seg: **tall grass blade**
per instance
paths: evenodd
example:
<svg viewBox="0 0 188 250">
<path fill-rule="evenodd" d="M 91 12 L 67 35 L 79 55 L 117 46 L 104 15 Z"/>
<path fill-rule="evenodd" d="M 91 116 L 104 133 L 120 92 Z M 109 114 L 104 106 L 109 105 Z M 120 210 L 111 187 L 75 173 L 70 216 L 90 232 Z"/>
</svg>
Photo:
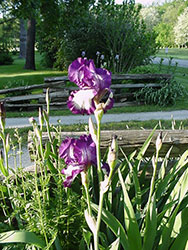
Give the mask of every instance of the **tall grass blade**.
<svg viewBox="0 0 188 250">
<path fill-rule="evenodd" d="M 30 244 L 34 245 L 43 249 L 45 248 L 45 242 L 34 233 L 32 232 L 22 231 L 18 231 L 14 230 L 16 231 L 10 231 L 2 233 L 0 233 L 0 244 L 17 243 L 21 243 Z"/>
<path fill-rule="evenodd" d="M 171 237 L 172 236 L 174 238 L 178 237 L 178 234 L 182 233 L 180 232 L 188 228 L 188 207 L 185 207 L 184 209 L 180 211 L 176 217 L 172 233 Z"/>
<path fill-rule="evenodd" d="M 157 124 L 152 131 L 144 143 L 139 152 L 137 156 L 137 160 L 139 160 L 140 161 L 143 157 L 152 139 L 154 133 L 158 125 L 159 124 Z"/>
<path fill-rule="evenodd" d="M 5 177 L 8 177 L 9 174 L 7 170 L 4 165 L 3 160 L 4 159 L 0 158 L 0 170 Z"/>
<path fill-rule="evenodd" d="M 104 223 L 108 225 L 108 226 L 112 231 L 115 235 L 117 238 L 119 235 L 120 239 L 120 242 L 125 250 L 132 250 L 129 245 L 128 239 L 125 231 L 121 223 L 117 220 L 115 216 L 113 215 L 108 211 L 104 209 L 103 208 L 102 215 L 102 219 Z M 97 213 L 98 213 L 98 206 L 96 204 L 92 203 L 91 202 L 91 206 L 93 210 Z"/>
<path fill-rule="evenodd" d="M 182 166 L 183 168 L 188 162 L 188 150 L 186 150 L 181 157 L 176 166 L 176 172 L 174 173 L 177 173 L 181 168 L 182 170 Z"/>
<path fill-rule="evenodd" d="M 181 232 L 176 238 L 170 249 L 171 250 L 187 250 L 188 248 L 187 249 L 188 245 L 188 236 L 187 238 L 188 232 L 188 228 L 185 229 L 181 231 Z"/>
<path fill-rule="evenodd" d="M 162 244 L 160 245 L 159 250 L 167 250 L 170 244 L 170 238 L 175 222 L 176 217 L 180 206 L 181 202 L 185 196 L 188 190 L 188 169 L 187 169 L 178 180 L 169 198 L 166 203 L 167 204 L 172 201 L 177 201 L 178 203 L 176 207 L 174 209 L 175 204 L 172 206 L 170 208 L 166 213 L 165 216 L 166 218 L 170 218 L 165 225 L 162 233 L 161 240 Z"/>
<path fill-rule="evenodd" d="M 156 206 L 155 195 L 154 195 L 151 200 L 146 216 L 146 221 L 145 219 L 146 225 L 144 235 L 144 239 L 143 250 L 153 249 L 154 244 L 157 230 L 157 221 Z"/>
<path fill-rule="evenodd" d="M 109 250 L 118 250 L 119 249 L 120 239 L 119 237 L 110 245 Z"/>
<path fill-rule="evenodd" d="M 130 171 L 130 172 L 133 176 L 134 185 L 135 189 L 135 200 L 136 206 L 138 211 L 136 212 L 140 212 L 141 210 L 141 190 L 139 182 L 137 173 L 137 169 L 133 168 L 133 167 L 131 163 L 125 155 L 125 158 L 129 167 Z"/>
<path fill-rule="evenodd" d="M 167 165 L 170 154 L 173 147 L 171 147 L 168 151 L 166 155 L 165 154 L 165 158 L 164 158 L 159 171 L 158 176 L 159 179 L 164 179 Z"/>
<path fill-rule="evenodd" d="M 130 247 L 131 250 L 137 250 L 142 249 L 141 238 L 140 234 L 139 229 L 134 211 L 130 200 L 126 189 L 122 175 L 120 170 L 118 168 L 118 172 L 119 178 L 122 188 L 124 199 L 124 217 L 127 234 Z"/>
<path fill-rule="evenodd" d="M 169 197 L 166 202 L 166 204 L 170 203 L 170 202 L 178 200 L 179 202 L 180 203 L 184 197 L 188 190 L 188 169 L 185 171 L 184 172 L 180 178 L 177 178 L 177 182 L 172 191 Z M 170 210 L 172 210 L 174 206 L 170 208 L 172 209 Z"/>
</svg>

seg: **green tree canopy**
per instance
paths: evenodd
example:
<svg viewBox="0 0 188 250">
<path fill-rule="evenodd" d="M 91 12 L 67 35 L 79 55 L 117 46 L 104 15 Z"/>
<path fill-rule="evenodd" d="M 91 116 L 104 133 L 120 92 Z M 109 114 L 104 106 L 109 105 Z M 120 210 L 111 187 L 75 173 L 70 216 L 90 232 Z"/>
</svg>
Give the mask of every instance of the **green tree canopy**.
<svg viewBox="0 0 188 250">
<path fill-rule="evenodd" d="M 188 6 L 184 11 L 178 18 L 178 20 L 174 28 L 175 37 L 175 41 L 177 45 L 181 46 L 182 45 L 188 45 Z"/>
</svg>

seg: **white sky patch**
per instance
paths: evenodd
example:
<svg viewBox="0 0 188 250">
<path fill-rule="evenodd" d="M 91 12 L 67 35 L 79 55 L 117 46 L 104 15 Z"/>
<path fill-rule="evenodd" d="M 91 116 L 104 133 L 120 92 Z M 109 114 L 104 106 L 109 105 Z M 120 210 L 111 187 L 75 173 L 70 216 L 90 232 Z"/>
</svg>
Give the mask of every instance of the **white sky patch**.
<svg viewBox="0 0 188 250">
<path fill-rule="evenodd" d="M 135 3 L 140 3 L 144 5 L 152 5 L 152 3 L 157 4 L 161 4 L 165 2 L 165 0 L 135 0 Z M 122 0 L 116 0 L 117 5 L 118 4 L 120 4 L 124 1 Z"/>
</svg>

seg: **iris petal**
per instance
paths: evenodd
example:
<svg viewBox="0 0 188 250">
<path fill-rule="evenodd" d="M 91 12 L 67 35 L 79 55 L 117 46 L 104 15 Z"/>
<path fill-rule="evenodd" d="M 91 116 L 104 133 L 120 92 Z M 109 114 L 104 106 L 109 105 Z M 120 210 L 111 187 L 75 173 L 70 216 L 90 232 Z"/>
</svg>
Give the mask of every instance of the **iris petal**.
<svg viewBox="0 0 188 250">
<path fill-rule="evenodd" d="M 79 114 L 90 114 L 94 113 L 95 107 L 95 105 L 93 99 L 96 94 L 96 91 L 92 89 L 86 89 L 88 90 L 83 90 L 73 91 L 69 97 L 67 104 L 67 105 L 72 112 L 72 113 Z"/>
<path fill-rule="evenodd" d="M 84 167 L 78 166 L 73 166 L 69 165 L 67 169 L 63 169 L 62 171 L 62 175 L 63 173 L 66 177 L 65 181 L 63 183 L 64 187 L 71 187 L 71 185 L 75 178 L 76 178 L 78 174 L 84 170 Z"/>
</svg>

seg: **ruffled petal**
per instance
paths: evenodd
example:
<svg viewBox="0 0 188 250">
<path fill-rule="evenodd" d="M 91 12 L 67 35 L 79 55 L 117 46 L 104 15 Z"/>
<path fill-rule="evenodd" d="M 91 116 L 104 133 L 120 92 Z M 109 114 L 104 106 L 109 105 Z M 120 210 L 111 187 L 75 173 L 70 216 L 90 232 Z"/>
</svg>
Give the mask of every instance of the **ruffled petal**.
<svg viewBox="0 0 188 250">
<path fill-rule="evenodd" d="M 96 109 L 95 104 L 93 99 L 96 94 L 96 91 L 93 89 L 88 89 L 82 90 L 82 89 L 78 91 L 73 91 L 69 97 L 67 103 L 68 108 L 70 109 L 72 113 L 77 114 L 87 114 L 89 115 L 94 113 L 95 109 Z"/>
<path fill-rule="evenodd" d="M 80 172 L 85 171 L 92 165 L 96 165 L 97 164 L 96 153 L 96 146 L 92 139 L 91 135 L 84 135 L 77 139 L 69 138 L 68 138 L 63 141 L 60 147 L 59 152 L 60 157 L 64 159 L 66 164 L 67 164 L 67 168 L 62 169 L 62 174 L 66 176 L 66 178 L 64 182 L 64 186 L 66 187 L 70 187 L 71 183 Z"/>
<path fill-rule="evenodd" d="M 68 72 L 69 80 L 75 83 L 81 88 L 87 87 L 91 86 L 91 82 L 92 76 L 94 74 L 92 74 L 90 69 L 93 69 L 94 67 L 94 65 L 93 60 L 87 60 L 86 58 L 82 58 L 80 57 L 75 60 L 69 65 Z"/>
<path fill-rule="evenodd" d="M 74 180 L 80 172 L 84 171 L 84 166 L 80 166 L 68 165 L 69 166 L 65 169 L 63 169 L 61 173 L 66 176 L 66 178 L 64 182 L 63 183 L 64 187 L 71 187 L 71 185 Z"/>
<path fill-rule="evenodd" d="M 61 144 L 59 150 L 59 154 L 60 158 L 63 158 L 66 164 L 74 163 L 75 161 L 74 151 L 74 147 L 76 140 L 77 139 L 71 138 L 66 138 Z"/>
<path fill-rule="evenodd" d="M 69 80 L 77 84 L 81 89 L 88 88 L 92 88 L 96 90 L 97 92 L 110 87 L 111 81 L 111 72 L 105 69 L 101 68 L 96 68 L 94 64 L 93 60 L 88 60 L 84 58 L 79 58 L 74 61 L 70 65 L 68 69 Z"/>
<path fill-rule="evenodd" d="M 82 164 L 86 166 L 91 165 L 95 165 L 97 164 L 96 151 L 96 146 L 92 139 L 91 135 L 84 135 L 80 137 L 79 140 L 77 140 L 75 147 L 76 150 L 77 148 L 77 154 L 79 162 L 82 166 Z"/>
<path fill-rule="evenodd" d="M 108 70 L 101 68 L 96 68 L 96 71 L 94 77 L 94 81 L 97 85 L 97 89 L 100 90 L 102 90 L 108 88 L 109 90 L 111 83 L 111 72 L 108 71 Z"/>
</svg>

